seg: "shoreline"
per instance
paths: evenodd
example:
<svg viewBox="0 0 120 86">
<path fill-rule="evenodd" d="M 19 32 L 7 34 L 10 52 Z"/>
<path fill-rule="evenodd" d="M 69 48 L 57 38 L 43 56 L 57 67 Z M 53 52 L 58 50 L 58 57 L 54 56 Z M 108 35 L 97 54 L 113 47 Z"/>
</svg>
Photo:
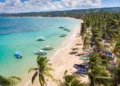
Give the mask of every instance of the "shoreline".
<svg viewBox="0 0 120 86">
<path fill-rule="evenodd" d="M 29 18 L 63 18 L 72 19 L 79 20 L 83 22 L 83 20 L 78 18 L 70 17 L 57 17 L 59 16 L 53 17 L 49 17 L 45 16 L 47 17 L 43 16 L 26 16 L 22 17 L 18 16 L 5 16 L 5 17 L 18 18 L 26 18 L 24 17 Z M 1 16 L 0 15 L 0 17 L 1 17 Z M 3 17 L 4 19 L 4 16 Z"/>
<path fill-rule="evenodd" d="M 67 47 L 63 48 L 66 44 L 68 48 L 70 46 L 71 43 L 68 43 L 68 41 L 76 35 L 76 28 L 73 34 L 72 34 L 72 36 L 69 37 L 69 39 L 67 40 L 67 43 L 65 43 L 66 41 L 63 41 L 63 47 L 58 49 L 57 51 L 54 53 L 53 56 L 50 58 L 50 62 L 52 62 L 52 60 L 55 58 L 56 55 L 61 51 L 64 50 Z M 75 28 L 79 27 L 79 26 L 76 26 Z M 69 44 L 69 46 L 67 44 Z M 72 40 L 73 43 L 73 40 Z M 67 39 L 67 38 L 66 38 Z"/>
<path fill-rule="evenodd" d="M 67 42 L 68 43 L 64 43 L 66 42 L 65 40 L 63 44 L 64 46 L 61 47 L 57 49 L 57 50 L 52 56 L 50 59 L 50 61 L 52 64 L 52 68 L 56 70 L 58 69 L 59 70 L 58 67 L 59 66 L 62 64 L 62 61 L 66 61 L 64 60 L 68 59 L 69 55 L 68 53 L 72 50 L 70 49 L 74 46 L 72 45 L 75 45 L 77 39 L 77 43 L 79 41 L 83 41 L 80 39 L 79 40 L 77 36 L 76 38 L 76 35 L 78 32 L 80 30 L 82 21 L 80 19 L 80 25 L 75 27 L 74 29 L 73 27 L 74 31 L 69 37 L 70 38 L 66 38 L 68 39 Z M 36 80 L 34 84 L 32 85 L 31 83 L 31 79 L 30 78 L 32 77 L 33 73 L 29 73 L 31 74 L 28 74 L 27 80 L 26 78 L 25 81 L 17 85 L 19 86 L 39 86 L 39 83 L 37 79 Z M 62 73 L 59 73 L 59 71 L 57 71 L 56 72 L 56 76 L 54 77 L 58 78 L 61 78 L 60 81 L 62 79 L 61 75 L 62 76 L 61 74 L 63 74 L 66 69 L 66 68 L 63 64 L 62 68 L 63 66 Z M 73 67 L 73 64 L 78 63 L 82 63 L 82 61 L 77 60 L 79 59 L 78 57 L 76 61 L 75 59 L 75 63 L 74 61 L 72 65 L 71 63 L 72 66 L 70 66 L 70 70 L 71 68 L 72 67 Z M 58 58 L 61 57 L 60 53 L 64 52 L 65 50 L 65 49 L 69 51 L 67 52 L 66 50 L 66 54 L 62 55 L 62 57 L 63 58 Z M 54 82 L 54 85 L 52 81 L 51 81 L 47 83 L 51 84 L 49 85 L 52 86 L 57 86 Z M 73 61 L 74 58 L 77 58 L 75 56 L 71 56 L 73 57 L 71 61 Z M 83 83 L 85 80 L 87 79 L 83 80 Z M 53 72 L 54 73 L 55 75 L 55 72 Z M 78 37 L 80 38 L 82 37 Z M 82 46 L 81 47 L 82 49 Z M 82 51 L 81 52 L 82 54 Z"/>
</svg>

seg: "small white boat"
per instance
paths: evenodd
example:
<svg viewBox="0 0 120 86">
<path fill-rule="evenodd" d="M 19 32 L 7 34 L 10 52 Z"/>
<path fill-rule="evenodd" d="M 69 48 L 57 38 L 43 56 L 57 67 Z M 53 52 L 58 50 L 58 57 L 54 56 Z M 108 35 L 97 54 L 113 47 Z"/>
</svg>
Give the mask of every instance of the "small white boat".
<svg viewBox="0 0 120 86">
<path fill-rule="evenodd" d="M 41 37 L 40 37 L 36 39 L 38 40 L 36 41 L 45 41 L 45 38 Z"/>
<path fill-rule="evenodd" d="M 38 50 L 34 52 L 36 53 L 34 54 L 41 55 L 46 55 L 47 53 L 43 50 Z"/>
<path fill-rule="evenodd" d="M 52 50 L 54 48 L 52 47 L 51 47 L 47 45 L 47 46 L 40 48 L 43 50 Z"/>
<path fill-rule="evenodd" d="M 22 54 L 19 52 L 15 52 L 14 56 L 17 58 L 22 58 Z"/>
</svg>

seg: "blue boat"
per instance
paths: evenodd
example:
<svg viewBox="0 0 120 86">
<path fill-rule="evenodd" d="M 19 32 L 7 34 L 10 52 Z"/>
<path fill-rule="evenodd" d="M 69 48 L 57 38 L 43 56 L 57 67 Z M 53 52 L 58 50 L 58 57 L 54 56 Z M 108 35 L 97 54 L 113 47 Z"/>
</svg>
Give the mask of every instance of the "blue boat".
<svg viewBox="0 0 120 86">
<path fill-rule="evenodd" d="M 113 58 L 113 56 L 111 52 L 104 52 L 103 54 L 112 58 Z"/>
<path fill-rule="evenodd" d="M 77 73 L 86 74 L 88 72 L 85 70 L 79 69 L 81 70 L 77 70 Z"/>
<path fill-rule="evenodd" d="M 22 58 L 22 54 L 19 52 L 15 52 L 14 56 L 17 58 Z"/>
<path fill-rule="evenodd" d="M 78 69 L 86 69 L 90 66 L 89 65 L 81 64 L 74 64 L 73 68 L 74 67 Z"/>
</svg>

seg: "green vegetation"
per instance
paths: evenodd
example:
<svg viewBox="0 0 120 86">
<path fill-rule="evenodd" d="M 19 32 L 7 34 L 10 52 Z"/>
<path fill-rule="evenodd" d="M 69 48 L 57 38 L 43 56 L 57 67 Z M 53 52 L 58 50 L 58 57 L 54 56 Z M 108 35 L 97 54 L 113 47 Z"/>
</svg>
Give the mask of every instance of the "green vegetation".
<svg viewBox="0 0 120 86">
<path fill-rule="evenodd" d="M 83 38 L 84 42 L 84 45 L 85 49 L 93 49 L 93 52 L 91 57 L 90 55 L 90 59 L 89 63 L 90 67 L 88 69 L 88 74 L 90 81 L 90 86 L 118 86 L 120 83 L 120 13 L 116 13 L 108 12 L 100 11 L 102 12 L 96 12 L 90 13 L 83 18 L 84 22 L 82 25 L 81 34 Z M 104 53 L 106 52 L 108 52 L 112 53 L 112 56 L 108 56 Z"/>
<path fill-rule="evenodd" d="M 91 83 L 90 82 L 90 86 L 102 86 L 100 85 L 105 86 L 110 86 L 112 80 L 109 73 L 106 69 L 106 65 L 105 67 L 102 61 L 102 59 L 100 55 L 101 54 L 95 53 L 93 53 L 91 57 L 90 55 L 90 67 L 88 71 L 88 75 Z"/>
<path fill-rule="evenodd" d="M 51 63 L 50 65 L 48 58 L 47 60 L 47 57 L 42 57 L 38 56 L 37 60 L 36 60 L 38 68 L 30 68 L 28 72 L 31 72 L 33 69 L 35 72 L 35 73 L 32 78 L 32 82 L 33 84 L 35 79 L 38 75 L 40 84 L 42 86 L 46 85 L 47 86 L 47 81 L 46 83 L 45 76 L 46 76 L 54 80 L 53 76 L 50 74 L 50 71 L 55 71 L 50 67 Z"/>
<path fill-rule="evenodd" d="M 0 75 L 0 86 L 14 86 L 20 81 L 22 80 L 18 77 L 10 76 L 12 77 L 7 78 Z"/>
<path fill-rule="evenodd" d="M 86 86 L 86 84 L 80 82 L 79 77 L 79 75 L 75 74 L 69 75 L 65 73 L 63 78 L 64 80 L 62 83 L 61 81 L 59 86 Z"/>
</svg>

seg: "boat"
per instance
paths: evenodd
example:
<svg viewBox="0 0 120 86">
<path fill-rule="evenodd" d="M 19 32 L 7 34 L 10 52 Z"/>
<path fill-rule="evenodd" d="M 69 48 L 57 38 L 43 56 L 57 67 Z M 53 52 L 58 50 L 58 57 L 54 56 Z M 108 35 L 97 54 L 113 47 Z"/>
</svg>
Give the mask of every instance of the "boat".
<svg viewBox="0 0 120 86">
<path fill-rule="evenodd" d="M 51 47 L 47 45 L 47 46 L 40 48 L 43 50 L 52 50 L 54 48 L 52 47 Z"/>
<path fill-rule="evenodd" d="M 83 57 L 82 56 L 78 59 L 83 60 L 89 60 L 91 58 Z"/>
<path fill-rule="evenodd" d="M 38 50 L 34 52 L 36 53 L 34 54 L 39 55 L 46 55 L 47 53 L 43 50 Z"/>
<path fill-rule="evenodd" d="M 84 69 L 78 69 L 76 73 L 85 74 L 88 72 Z"/>
<path fill-rule="evenodd" d="M 71 30 L 66 28 L 64 28 L 65 31 L 70 32 L 71 32 Z"/>
<path fill-rule="evenodd" d="M 77 69 L 85 69 L 89 68 L 89 65 L 83 64 L 74 64 L 73 68 L 74 67 Z"/>
<path fill-rule="evenodd" d="M 108 51 L 107 51 L 103 53 L 103 55 L 113 58 L 114 58 L 112 53 Z"/>
<path fill-rule="evenodd" d="M 66 37 L 68 35 L 66 34 L 61 34 L 60 37 Z"/>
<path fill-rule="evenodd" d="M 45 41 L 45 38 L 43 37 L 39 37 L 38 39 L 37 37 L 37 41 Z"/>
<path fill-rule="evenodd" d="M 65 27 L 61 26 L 59 28 L 63 29 Z"/>
<path fill-rule="evenodd" d="M 22 58 L 22 54 L 19 52 L 15 52 L 14 56 L 17 58 Z"/>
</svg>

